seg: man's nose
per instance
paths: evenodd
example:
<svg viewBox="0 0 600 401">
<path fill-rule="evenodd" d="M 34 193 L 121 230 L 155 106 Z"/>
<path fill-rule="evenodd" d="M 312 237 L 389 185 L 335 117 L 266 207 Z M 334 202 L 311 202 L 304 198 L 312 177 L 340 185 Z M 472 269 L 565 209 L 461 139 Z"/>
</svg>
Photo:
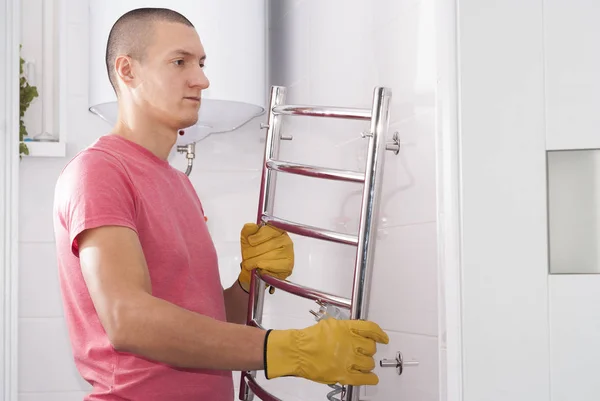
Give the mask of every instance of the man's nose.
<svg viewBox="0 0 600 401">
<path fill-rule="evenodd" d="M 206 89 L 209 87 L 210 83 L 203 69 L 199 66 L 198 66 L 196 71 L 194 71 L 194 73 L 190 81 L 190 86 L 193 87 L 198 87 L 202 90 Z"/>
</svg>

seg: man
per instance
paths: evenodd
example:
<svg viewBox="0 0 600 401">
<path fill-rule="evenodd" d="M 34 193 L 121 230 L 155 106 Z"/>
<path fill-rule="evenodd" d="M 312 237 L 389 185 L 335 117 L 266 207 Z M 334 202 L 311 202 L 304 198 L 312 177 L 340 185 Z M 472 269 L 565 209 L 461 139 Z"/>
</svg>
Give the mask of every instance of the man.
<svg viewBox="0 0 600 401">
<path fill-rule="evenodd" d="M 215 250 L 203 218 L 202 205 L 187 176 L 169 165 L 166 159 L 176 140 L 178 130 L 196 123 L 202 93 L 210 85 L 203 71 L 205 53 L 195 28 L 186 18 L 171 10 L 146 8 L 128 12 L 116 22 L 109 36 L 106 61 L 110 80 L 118 96 L 119 118 L 113 130 L 76 156 L 65 168 L 56 185 L 54 217 L 60 278 L 66 317 L 76 363 L 81 375 L 94 387 L 87 400 L 188 401 L 195 400 L 230 401 L 234 398 L 231 371 L 264 370 L 268 379 L 284 376 L 296 376 L 323 383 L 376 384 L 378 379 L 373 373 L 376 342 L 387 343 L 389 338 L 375 323 L 364 321 L 340 321 L 329 319 L 302 330 L 262 330 L 244 325 L 251 269 L 285 279 L 291 274 L 293 265 L 293 245 L 287 233 L 269 226 L 245 225 L 241 231 L 242 264 L 238 282 L 225 290 L 221 287 Z"/>
</svg>

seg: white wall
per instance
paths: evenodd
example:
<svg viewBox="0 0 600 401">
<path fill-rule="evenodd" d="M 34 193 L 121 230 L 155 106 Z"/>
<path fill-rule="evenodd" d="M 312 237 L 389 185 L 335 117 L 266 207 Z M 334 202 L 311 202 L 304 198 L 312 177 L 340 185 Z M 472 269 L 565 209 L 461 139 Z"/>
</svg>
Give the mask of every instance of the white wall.
<svg viewBox="0 0 600 401">
<path fill-rule="evenodd" d="M 271 83 L 290 87 L 288 101 L 369 107 L 374 86 L 387 85 L 394 91 L 390 127 L 399 131 L 403 144 L 399 157 L 387 154 L 370 317 L 390 332 L 391 344 L 380 348 L 377 358 L 391 358 L 400 350 L 408 360 L 417 359 L 421 366 L 407 369 L 400 378 L 393 369 L 377 369 L 383 384 L 369 391 L 378 399 L 439 400 L 438 366 L 443 339 L 443 327 L 438 327 L 438 303 L 435 183 L 435 84 L 432 1 L 337 1 L 326 2 L 296 1 L 273 1 L 271 7 Z M 64 322 L 56 272 L 51 213 L 54 182 L 67 159 L 25 158 L 21 164 L 20 225 L 20 401 L 79 401 L 87 388 L 74 369 Z M 198 144 L 192 180 L 204 204 L 218 253 L 224 283 L 233 282 L 239 270 L 239 231 L 244 222 L 255 220 L 263 146 L 257 120 L 243 131 L 210 138 Z M 286 176 L 279 181 L 276 215 L 350 233 L 356 229 L 359 187 Z M 68 158 L 107 131 L 110 127 L 87 111 L 88 88 L 88 21 L 86 0 L 69 0 L 67 57 L 74 62 L 68 63 Z M 364 143 L 359 136 L 364 124 L 290 119 L 285 128 L 296 137 L 283 145 L 281 158 L 341 168 L 359 169 L 364 165 Z M 294 237 L 297 253 L 296 281 L 349 296 L 353 249 Z M 292 299 L 279 291 L 266 304 L 267 321 L 275 327 L 302 327 L 314 322 L 308 310 L 316 305 Z M 267 384 L 286 400 L 323 400 L 327 387 L 283 378 Z M 183 170 L 184 160 L 179 157 L 173 164 Z"/>
</svg>

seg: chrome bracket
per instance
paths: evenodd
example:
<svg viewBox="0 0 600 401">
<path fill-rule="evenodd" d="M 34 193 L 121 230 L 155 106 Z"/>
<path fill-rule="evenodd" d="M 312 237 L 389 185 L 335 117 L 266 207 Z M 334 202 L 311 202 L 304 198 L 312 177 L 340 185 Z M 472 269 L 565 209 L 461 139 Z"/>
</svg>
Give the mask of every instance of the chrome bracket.
<svg viewBox="0 0 600 401">
<path fill-rule="evenodd" d="M 396 130 L 393 135 L 392 139 L 393 140 L 386 143 L 386 150 L 391 151 L 396 155 L 398 155 L 400 150 L 401 145 L 400 144 L 399 134 Z"/>
<path fill-rule="evenodd" d="M 396 359 L 392 360 L 388 359 L 384 359 L 380 361 L 380 367 L 395 367 L 398 375 L 401 375 L 405 366 L 415 366 L 419 365 L 419 361 L 410 361 L 404 362 L 402 353 L 398 351 L 396 355 Z"/>
<path fill-rule="evenodd" d="M 280 139 L 283 140 L 292 140 L 293 138 L 293 136 L 289 136 L 281 135 L 280 133 Z M 260 126 L 261 129 L 267 129 L 270 127 L 269 124 L 263 123 L 261 123 Z"/>
<path fill-rule="evenodd" d="M 329 318 L 333 318 L 339 320 L 349 320 L 350 316 L 349 310 L 337 307 L 337 306 L 319 300 L 315 302 L 320 306 L 319 311 L 308 310 L 315 318 L 317 322 L 321 320 Z"/>
<path fill-rule="evenodd" d="M 400 150 L 401 145 L 400 143 L 399 134 L 396 130 L 392 136 L 392 140 L 387 142 L 386 145 L 386 150 L 393 152 L 396 155 L 398 155 Z M 363 138 L 372 137 L 373 135 L 371 132 L 367 131 L 362 131 L 361 133 L 361 137 Z"/>
</svg>

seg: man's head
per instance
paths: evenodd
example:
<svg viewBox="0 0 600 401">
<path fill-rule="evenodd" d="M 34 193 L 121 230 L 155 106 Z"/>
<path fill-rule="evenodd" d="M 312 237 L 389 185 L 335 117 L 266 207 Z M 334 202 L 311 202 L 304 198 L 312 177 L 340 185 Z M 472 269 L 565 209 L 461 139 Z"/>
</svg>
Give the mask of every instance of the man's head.
<svg viewBox="0 0 600 401">
<path fill-rule="evenodd" d="M 209 83 L 203 71 L 205 55 L 201 41 L 192 23 L 182 15 L 172 10 L 161 8 L 142 8 L 128 12 L 119 18 L 112 28 L 109 35 L 106 54 L 106 64 L 110 81 L 117 94 L 121 108 L 127 113 L 133 113 L 155 123 L 177 130 L 192 125 L 197 121 L 201 92 L 208 87 Z"/>
</svg>

